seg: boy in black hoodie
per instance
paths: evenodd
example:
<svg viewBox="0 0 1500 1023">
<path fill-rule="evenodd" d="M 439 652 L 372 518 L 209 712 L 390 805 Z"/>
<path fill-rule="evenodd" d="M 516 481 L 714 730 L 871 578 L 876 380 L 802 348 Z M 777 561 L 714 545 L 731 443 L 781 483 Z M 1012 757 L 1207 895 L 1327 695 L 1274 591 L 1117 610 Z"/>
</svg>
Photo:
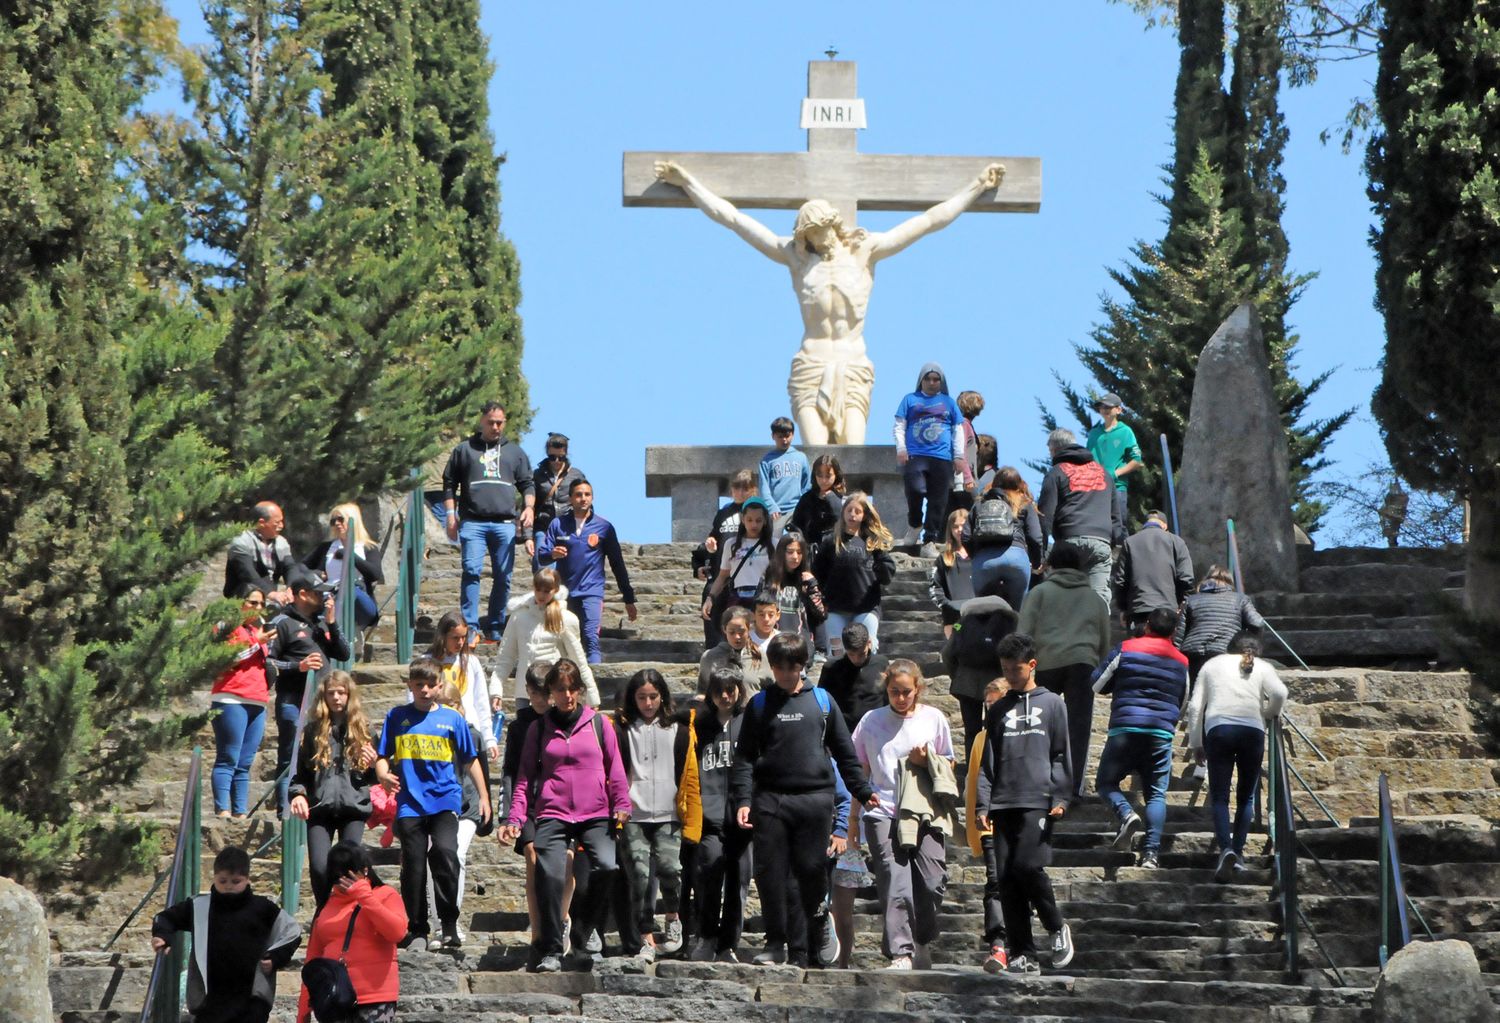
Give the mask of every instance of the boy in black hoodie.
<svg viewBox="0 0 1500 1023">
<path fill-rule="evenodd" d="M 844 717 L 824 690 L 806 687 L 802 673 L 811 655 L 801 636 L 783 633 L 771 640 L 767 653 L 776 684 L 756 694 L 745 714 L 733 758 L 730 795 L 739 827 L 752 828 L 755 866 L 766 932 L 766 948 L 755 960 L 760 966 L 784 962 L 807 967 L 810 927 L 826 896 L 835 797 L 834 762 L 854 798 L 873 809 L 876 799 L 860 768 Z M 793 878 L 800 906 L 789 906 L 789 878 Z"/>
<path fill-rule="evenodd" d="M 1001 640 L 996 650 L 1009 691 L 990 708 L 976 800 L 977 822 L 981 831 L 992 826 L 1003 916 L 1009 947 L 1009 972 L 1024 974 L 1041 973 L 1030 922 L 1032 907 L 1049 933 L 1050 966 L 1066 967 L 1074 953 L 1070 928 L 1061 917 L 1045 867 L 1050 863 L 1052 826 L 1065 813 L 1072 791 L 1067 716 L 1062 697 L 1036 686 L 1036 649 L 1031 637 L 1014 632 Z"/>
</svg>

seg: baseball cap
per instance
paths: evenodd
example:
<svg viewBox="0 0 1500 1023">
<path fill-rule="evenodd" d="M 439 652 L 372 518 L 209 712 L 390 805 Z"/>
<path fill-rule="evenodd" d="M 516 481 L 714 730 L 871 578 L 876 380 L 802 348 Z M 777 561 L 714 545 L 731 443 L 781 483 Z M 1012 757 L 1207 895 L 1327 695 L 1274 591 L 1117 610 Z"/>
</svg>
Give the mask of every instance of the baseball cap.
<svg viewBox="0 0 1500 1023">
<path fill-rule="evenodd" d="M 287 585 L 294 593 L 299 590 L 310 590 L 320 593 L 331 593 L 337 589 L 336 585 L 328 581 L 324 577 L 305 569 L 300 571 L 288 573 Z"/>
<path fill-rule="evenodd" d="M 1093 408 L 1123 406 L 1123 402 L 1119 396 L 1112 392 L 1105 392 L 1097 397 L 1093 403 Z"/>
</svg>

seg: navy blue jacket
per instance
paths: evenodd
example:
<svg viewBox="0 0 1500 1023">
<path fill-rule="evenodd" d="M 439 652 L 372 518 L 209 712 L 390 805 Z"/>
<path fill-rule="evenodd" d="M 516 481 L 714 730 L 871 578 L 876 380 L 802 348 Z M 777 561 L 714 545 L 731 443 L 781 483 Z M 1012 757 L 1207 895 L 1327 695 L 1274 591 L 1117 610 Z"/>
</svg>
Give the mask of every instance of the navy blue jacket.
<svg viewBox="0 0 1500 1023">
<path fill-rule="evenodd" d="M 1123 728 L 1174 731 L 1182 712 L 1188 693 L 1187 659 L 1168 638 L 1147 636 L 1127 640 L 1113 651 L 1093 674 L 1093 691 L 1112 695 L 1109 727 L 1111 731 Z"/>
<path fill-rule="evenodd" d="M 570 597 L 604 597 L 606 581 L 604 569 L 606 560 L 613 573 L 624 603 L 633 605 L 636 599 L 616 531 L 609 521 L 592 512 L 580 531 L 575 513 L 571 511 L 555 519 L 548 527 L 544 543 L 546 549 L 540 552 L 541 558 L 556 569 Z M 551 552 L 559 541 L 565 545 L 567 553 L 563 559 L 552 559 Z"/>
</svg>

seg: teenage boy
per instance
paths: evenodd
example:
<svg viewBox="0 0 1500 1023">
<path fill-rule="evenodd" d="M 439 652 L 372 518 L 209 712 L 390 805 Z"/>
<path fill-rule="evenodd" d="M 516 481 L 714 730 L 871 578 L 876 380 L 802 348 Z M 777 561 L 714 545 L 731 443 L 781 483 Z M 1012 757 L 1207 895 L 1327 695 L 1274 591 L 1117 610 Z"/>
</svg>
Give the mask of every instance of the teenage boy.
<svg viewBox="0 0 1500 1023">
<path fill-rule="evenodd" d="M 269 1017 L 275 997 L 275 973 L 287 965 L 301 941 L 301 930 L 295 920 L 269 899 L 252 893 L 249 886 L 250 857 L 242 848 L 226 847 L 214 859 L 211 892 L 176 903 L 153 918 L 151 945 L 157 954 L 167 950 L 176 935 L 185 931 L 193 936 L 187 991 L 187 1008 L 196 1023 L 264 1023 Z"/>
<path fill-rule="evenodd" d="M 826 690 L 838 706 L 852 732 L 865 714 L 886 704 L 884 676 L 890 660 L 884 655 L 873 652 L 869 631 L 863 624 L 852 622 L 844 627 L 841 635 L 844 653 L 840 658 L 826 662 L 817 684 Z"/>
<path fill-rule="evenodd" d="M 1120 421 L 1122 402 L 1117 394 L 1108 391 L 1097 398 L 1093 406 L 1103 421 L 1090 428 L 1085 442 L 1090 453 L 1113 478 L 1115 490 L 1113 491 L 1118 519 L 1122 529 L 1127 528 L 1126 504 L 1128 493 L 1128 476 L 1144 468 L 1142 452 L 1132 428 Z"/>
<path fill-rule="evenodd" d="M 387 711 L 376 762 L 376 777 L 386 791 L 397 797 L 396 833 L 401 843 L 401 890 L 411 928 L 402 947 L 427 934 L 428 908 L 426 904 L 427 876 L 430 865 L 441 932 L 440 940 L 426 942 L 429 949 L 462 947 L 457 928 L 460 867 L 457 853 L 459 815 L 462 810 L 463 788 L 458 771 L 467 770 L 479 795 L 480 827 L 492 817 L 488 785 L 465 719 L 457 711 L 438 705 L 441 687 L 439 672 L 430 660 L 412 661 L 407 675 L 412 701 Z"/>
<path fill-rule="evenodd" d="M 692 563 L 695 576 L 705 582 L 700 602 L 706 599 L 712 583 L 718 573 L 721 553 L 737 533 L 743 503 L 756 494 L 756 476 L 749 469 L 740 469 L 731 476 L 728 483 L 730 501 L 719 509 L 714 516 L 708 536 L 693 552 Z M 705 648 L 712 648 L 724 638 L 718 621 L 704 620 Z"/>
<path fill-rule="evenodd" d="M 1050 861 L 1053 824 L 1065 814 L 1072 790 L 1066 708 L 1060 696 L 1036 686 L 1036 647 L 1028 635 L 1013 632 L 1001 640 L 996 653 L 1009 691 L 990 707 L 976 800 L 976 813 L 979 830 L 992 830 L 1010 972 L 1022 974 L 1041 973 L 1030 920 L 1033 908 L 1047 931 L 1051 967 L 1062 968 L 1072 961 L 1074 951 L 1070 928 L 1060 915 L 1046 867 Z"/>
<path fill-rule="evenodd" d="M 957 404 L 949 394 L 945 375 L 938 363 L 927 363 L 922 367 L 915 390 L 903 398 L 897 409 L 893 433 L 907 501 L 909 530 L 903 541 L 906 547 L 923 541 L 922 557 L 935 557 L 944 527 L 948 497 L 954 474 L 963 472 L 965 466 L 962 423 L 963 419 Z M 926 503 L 925 519 L 923 512 L 924 498 Z"/>
<path fill-rule="evenodd" d="M 274 633 L 268 648 L 267 665 L 275 669 L 277 737 L 277 797 L 279 814 L 285 818 L 291 774 L 292 752 L 309 670 L 322 674 L 333 660 L 348 660 L 351 655 L 350 646 L 338 629 L 333 592 L 335 587 L 304 568 L 299 568 L 288 578 L 293 600 L 270 625 Z"/>
<path fill-rule="evenodd" d="M 1114 848 L 1127 852 L 1142 822 L 1118 787 L 1125 776 L 1134 773 L 1145 779 L 1146 832 L 1139 866 L 1155 870 L 1166 816 L 1166 794 L 1171 775 L 1173 737 L 1188 695 L 1188 664 L 1186 656 L 1171 641 L 1179 617 L 1172 607 L 1160 607 L 1149 613 L 1144 636 L 1125 640 L 1093 673 L 1093 691 L 1112 695 L 1109 727 L 1095 782 L 1096 791 L 1115 813 L 1119 826 Z"/>
<path fill-rule="evenodd" d="M 781 613 L 775 592 L 764 588 L 756 596 L 753 611 L 753 627 L 749 637 L 764 657 L 771 641 L 777 636 Z"/>
<path fill-rule="evenodd" d="M 806 455 L 792 446 L 795 427 L 791 419 L 781 416 L 771 423 L 770 429 L 774 447 L 763 455 L 758 466 L 759 491 L 771 509 L 774 525 L 779 532 L 784 523 L 795 509 L 801 497 L 812 485 L 811 467 Z"/>
<path fill-rule="evenodd" d="M 609 565 L 622 596 L 629 621 L 635 622 L 638 614 L 633 590 L 616 531 L 609 521 L 593 512 L 593 488 L 587 480 L 577 479 L 571 485 L 568 512 L 552 521 L 542 542 L 541 559 L 554 566 L 568 592 L 567 606 L 578 617 L 587 660 L 590 665 L 602 663 L 600 636 L 605 589 L 605 562 Z"/>
<path fill-rule="evenodd" d="M 504 626 L 517 531 L 528 537 L 533 524 L 535 495 L 531 464 L 522 447 L 505 439 L 506 411 L 498 401 L 489 401 L 481 407 L 478 430 L 454 449 L 442 474 L 447 535 L 461 546 L 461 610 L 474 638 L 481 628 L 488 639 L 499 642 Z M 479 589 L 486 556 L 491 563 L 492 583 L 485 617 L 479 614 Z M 524 505 L 517 513 L 517 496 Z"/>
<path fill-rule="evenodd" d="M 793 634 L 780 634 L 771 641 L 767 653 L 776 684 L 756 695 L 746 710 L 731 769 L 731 797 L 739 827 L 753 829 L 754 860 L 765 925 L 766 947 L 754 960 L 761 965 L 789 962 L 806 967 L 809 961 L 809 932 L 826 896 L 828 859 L 835 807 L 834 765 L 855 799 L 872 810 L 878 803 L 859 765 L 845 721 L 823 689 L 807 687 L 802 676 L 810 657 L 805 640 Z M 799 905 L 788 906 L 793 888 Z"/>
</svg>

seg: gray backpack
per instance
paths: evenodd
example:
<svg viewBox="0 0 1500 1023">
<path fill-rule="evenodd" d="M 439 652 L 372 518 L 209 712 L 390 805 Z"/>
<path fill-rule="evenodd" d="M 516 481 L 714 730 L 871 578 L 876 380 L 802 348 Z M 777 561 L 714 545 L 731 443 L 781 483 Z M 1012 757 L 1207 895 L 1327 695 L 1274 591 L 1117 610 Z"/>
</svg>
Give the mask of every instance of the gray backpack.
<svg viewBox="0 0 1500 1023">
<path fill-rule="evenodd" d="M 996 491 L 992 489 L 975 504 L 970 521 L 970 540 L 977 545 L 1009 545 L 1013 540 L 1016 518 L 1009 502 Z"/>
</svg>

